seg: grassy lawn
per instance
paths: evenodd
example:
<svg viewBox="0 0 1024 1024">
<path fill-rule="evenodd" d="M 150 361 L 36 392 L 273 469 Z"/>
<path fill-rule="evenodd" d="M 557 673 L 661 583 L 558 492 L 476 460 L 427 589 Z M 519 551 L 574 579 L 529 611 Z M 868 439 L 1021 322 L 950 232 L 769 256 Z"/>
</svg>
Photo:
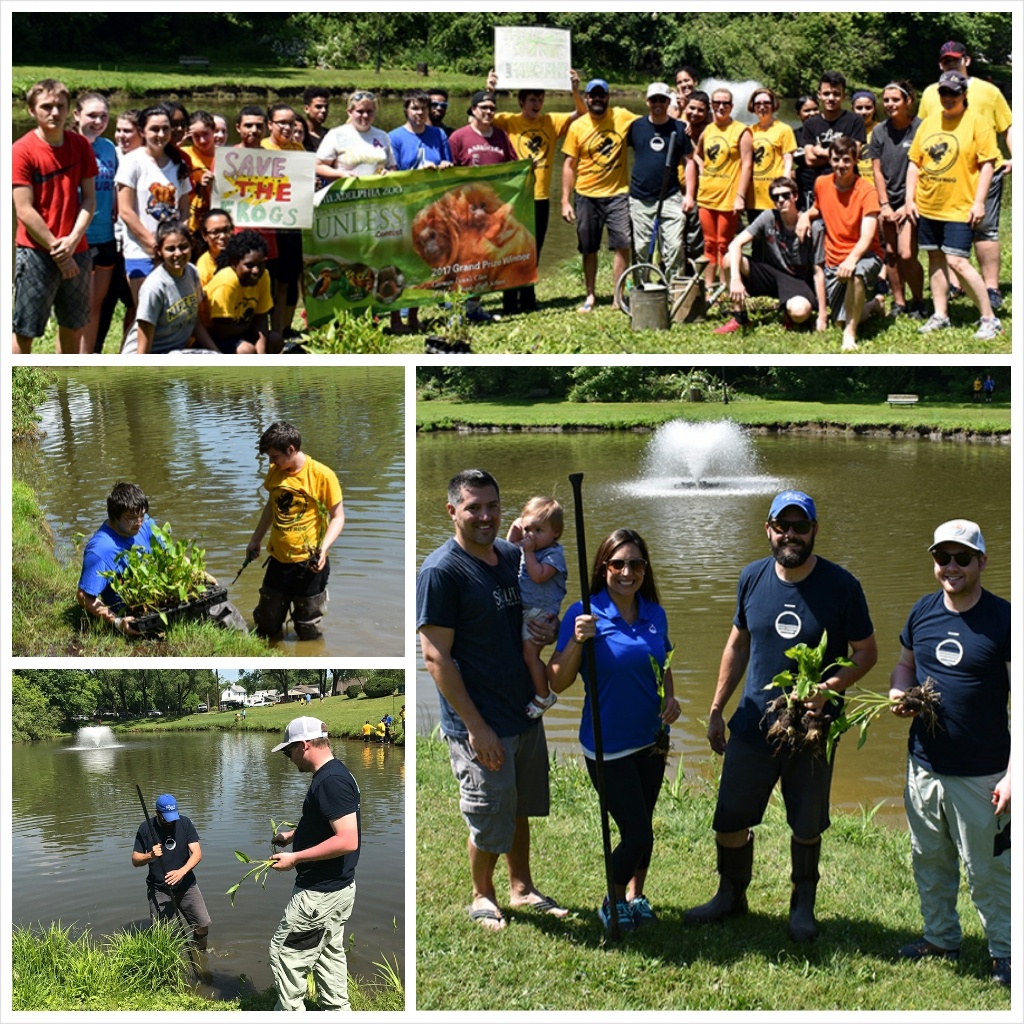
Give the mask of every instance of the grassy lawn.
<svg viewBox="0 0 1024 1024">
<path fill-rule="evenodd" d="M 899 962 L 896 948 L 922 933 L 907 833 L 875 824 L 869 810 L 860 816 L 836 815 L 824 840 L 817 910 L 821 936 L 808 946 L 791 944 L 786 935 L 789 894 L 789 835 L 780 803 L 774 799 L 757 835 L 749 915 L 712 927 L 683 927 L 683 911 L 712 897 L 717 881 L 711 824 L 716 784 L 662 790 L 655 818 L 656 846 L 646 891 L 661 919 L 612 943 L 595 914 L 605 888 L 597 800 L 584 768 L 556 759 L 552 774 L 552 817 L 532 821 L 532 869 L 539 888 L 573 910 L 565 921 L 527 912 L 509 913 L 500 862 L 496 874 L 499 904 L 504 904 L 510 925 L 502 932 L 488 932 L 469 921 L 466 910 L 471 890 L 463 822 L 445 748 L 433 739 L 417 738 L 417 1004 L 419 1010 L 472 1011 L 585 1011 L 606 1020 L 608 1011 L 941 1011 L 1010 1010 L 1010 993 L 989 981 L 990 964 L 979 920 L 963 887 L 959 897 L 965 935 L 958 963 Z"/>
<path fill-rule="evenodd" d="M 1010 432 L 1010 409 L 1007 403 L 930 403 L 925 400 L 917 406 L 890 408 L 886 403 L 866 404 L 819 403 L 764 400 L 730 400 L 726 406 L 714 395 L 707 395 L 705 402 L 582 403 L 557 400 L 462 401 L 446 399 L 416 402 L 417 429 L 426 432 L 464 427 L 497 427 L 529 429 L 617 429 L 652 428 L 675 419 L 699 422 L 728 418 L 745 427 L 785 428 L 797 425 L 817 425 L 857 431 L 878 430 L 894 432 L 992 435 Z"/>
<path fill-rule="evenodd" d="M 361 728 L 366 720 L 375 725 L 386 713 L 392 713 L 395 720 L 394 732 L 398 746 L 405 744 L 405 731 L 399 711 L 406 701 L 406 694 L 397 693 L 392 696 L 371 698 L 362 695 L 354 699 L 343 696 L 325 697 L 322 703 L 314 697 L 307 712 L 305 702 L 291 702 L 265 707 L 247 708 L 245 722 L 235 720 L 235 711 L 199 713 L 156 719 L 145 719 L 112 726 L 117 732 L 149 733 L 179 731 L 230 730 L 260 731 L 283 734 L 285 727 L 292 719 L 307 714 L 319 718 L 327 724 L 329 735 L 351 738 L 362 738 Z"/>
</svg>

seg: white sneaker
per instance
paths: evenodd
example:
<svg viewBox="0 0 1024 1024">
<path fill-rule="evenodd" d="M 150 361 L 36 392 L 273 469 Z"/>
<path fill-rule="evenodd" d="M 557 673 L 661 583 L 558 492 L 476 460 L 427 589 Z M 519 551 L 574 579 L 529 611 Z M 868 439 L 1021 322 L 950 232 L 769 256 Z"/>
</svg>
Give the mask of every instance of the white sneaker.
<svg viewBox="0 0 1024 1024">
<path fill-rule="evenodd" d="M 978 324 L 979 328 L 974 335 L 974 339 L 986 341 L 993 339 L 1003 332 L 1003 328 L 1000 320 L 996 316 L 986 318 L 982 318 Z"/>
<path fill-rule="evenodd" d="M 923 326 L 919 328 L 918 333 L 924 334 L 933 332 L 938 330 L 951 328 L 951 324 L 949 318 L 934 313 Z"/>
</svg>

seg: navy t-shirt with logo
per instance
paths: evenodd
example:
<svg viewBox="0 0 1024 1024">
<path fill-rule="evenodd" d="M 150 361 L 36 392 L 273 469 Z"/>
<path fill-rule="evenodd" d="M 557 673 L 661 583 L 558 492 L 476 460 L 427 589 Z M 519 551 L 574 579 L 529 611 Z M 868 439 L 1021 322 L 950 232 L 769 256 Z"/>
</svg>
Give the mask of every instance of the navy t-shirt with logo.
<svg viewBox="0 0 1024 1024">
<path fill-rule="evenodd" d="M 973 776 L 1000 774 L 1006 771 L 1011 748 L 1008 722 L 1009 678 L 1007 667 L 1011 657 L 1010 603 L 984 590 L 979 601 L 964 614 L 947 609 L 941 590 L 922 598 L 913 606 L 899 642 L 914 654 L 918 684 L 931 675 L 942 698 L 936 710 L 939 725 L 931 733 L 920 715 L 912 720 L 908 745 L 913 758 L 927 769 L 942 775 Z"/>
<path fill-rule="evenodd" d="M 647 202 L 655 202 L 659 200 L 664 182 L 666 198 L 681 192 L 678 169 L 692 152 L 692 145 L 681 122 L 671 119 L 666 124 L 654 125 L 648 116 L 631 123 L 627 135 L 628 143 L 635 151 L 630 190 L 631 197 Z M 676 138 L 672 154 L 672 172 L 666 176 L 666 166 L 673 134 Z"/>
<path fill-rule="evenodd" d="M 796 669 L 796 662 L 784 653 L 801 642 L 815 648 L 821 641 L 824 630 L 829 633 L 825 665 L 833 662 L 837 656 L 849 657 L 849 643 L 866 640 L 874 632 L 863 590 L 858 580 L 844 568 L 818 556 L 815 566 L 807 578 L 795 583 L 780 579 L 775 568 L 775 558 L 769 557 L 752 563 L 744 568 L 739 581 L 734 626 L 750 632 L 750 655 L 744 689 L 737 709 L 728 724 L 731 732 L 756 741 L 768 727 L 762 723 L 768 703 L 783 692 L 778 688 L 765 689 L 779 672 Z M 826 706 L 826 714 L 833 718 L 842 707 L 841 703 Z"/>
<path fill-rule="evenodd" d="M 152 848 L 153 843 L 150 837 L 150 828 L 156 842 L 162 844 L 163 856 L 149 863 L 148 883 L 163 887 L 165 872 L 180 869 L 188 860 L 191 855 L 187 845 L 200 842 L 196 828 L 189 818 L 182 816 L 166 826 L 160 824 L 158 817 L 154 816 L 148 824 L 144 822 L 138 829 L 133 851 L 147 854 Z M 197 882 L 194 873 L 190 870 L 175 889 L 179 893 Z"/>
</svg>

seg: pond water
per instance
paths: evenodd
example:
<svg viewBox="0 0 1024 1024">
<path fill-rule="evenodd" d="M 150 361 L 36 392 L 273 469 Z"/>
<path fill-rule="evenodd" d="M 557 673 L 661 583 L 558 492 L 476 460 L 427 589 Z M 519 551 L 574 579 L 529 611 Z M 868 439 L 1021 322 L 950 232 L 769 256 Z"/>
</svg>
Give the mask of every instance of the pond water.
<svg viewBox="0 0 1024 1024">
<path fill-rule="evenodd" d="M 199 989 L 211 998 L 230 998 L 240 990 L 239 975 L 244 974 L 258 990 L 273 985 L 268 959 L 269 942 L 291 893 L 294 874 L 271 872 L 265 892 L 249 879 L 237 893 L 234 908 L 225 893 L 248 869 L 233 856 L 236 849 L 259 860 L 270 855 L 270 819 L 297 821 L 311 777 L 269 749 L 279 741 L 275 732 L 177 732 L 143 738 L 124 737 L 116 745 L 76 748 L 75 740 L 12 746 L 11 920 L 16 927 L 57 922 L 89 929 L 95 938 L 148 922 L 145 871 L 131 866 L 131 850 L 143 817 L 135 787 L 139 783 L 151 815 L 157 795 L 171 790 L 198 831 L 203 858 L 195 873 L 211 916 L 210 948 L 200 964 L 213 978 Z M 332 749 L 354 774 L 361 791 L 362 846 L 356 873 L 357 898 L 346 932 L 349 970 L 357 979 L 372 980 L 378 971 L 373 962 L 397 962 L 403 978 L 405 955 L 405 748 L 332 739 Z"/>
<path fill-rule="evenodd" d="M 404 369 L 400 367 L 314 367 L 238 368 L 180 366 L 57 370 L 58 380 L 40 409 L 42 438 L 38 443 L 14 445 L 13 472 L 34 489 L 55 537 L 58 558 L 80 566 L 79 542 L 93 533 L 106 518 L 106 496 L 119 479 L 139 484 L 150 500 L 150 514 L 161 525 L 169 520 L 176 538 L 197 538 L 206 549 L 207 569 L 228 589 L 229 597 L 250 624 L 263 574 L 263 556 L 231 584 L 244 559 L 245 549 L 267 500 L 261 485 L 269 462 L 255 451 L 259 435 L 275 420 L 291 421 L 303 435 L 303 451 L 336 471 L 342 487 L 347 524 L 331 551 L 330 597 L 322 640 L 299 642 L 290 628 L 276 644 L 291 655 L 307 657 L 333 656 L 392 657 L 404 654 Z"/>
<path fill-rule="evenodd" d="M 448 479 L 461 469 L 476 466 L 494 473 L 502 488 L 505 530 L 531 495 L 553 494 L 566 510 L 565 548 L 570 572 L 568 603 L 579 599 L 579 579 L 570 472 L 582 472 L 588 555 L 591 559 L 601 538 L 620 525 L 637 529 L 648 543 L 676 649 L 672 672 L 683 715 L 672 731 L 674 760 L 687 775 L 710 775 L 720 760 L 709 752 L 705 734 L 707 714 L 735 608 L 736 585 L 742 566 L 769 553 L 763 526 L 772 497 L 787 486 L 803 489 L 816 499 L 820 524 L 816 552 L 852 570 L 864 586 L 879 648 L 878 664 L 863 680 L 864 687 L 887 692 L 889 673 L 900 655 L 899 635 L 913 602 L 936 586 L 927 550 L 935 525 L 962 515 L 981 524 L 990 554 L 983 584 L 995 593 L 1010 599 L 1011 522 L 1009 445 L 795 434 L 755 436 L 736 448 L 737 428 L 708 440 L 705 427 L 676 423 L 655 433 L 479 434 L 424 434 L 417 440 L 417 563 L 453 533 L 444 505 Z M 901 822 L 907 724 L 883 715 L 860 752 L 849 736 L 837 757 L 832 803 L 847 810 L 887 801 L 883 814 Z M 543 717 L 550 746 L 560 753 L 578 754 L 577 732 L 582 702 L 580 681 Z M 428 732 L 438 720 L 436 690 L 420 659 L 417 682 L 417 729 Z M 735 710 L 735 694 L 726 711 Z"/>
</svg>

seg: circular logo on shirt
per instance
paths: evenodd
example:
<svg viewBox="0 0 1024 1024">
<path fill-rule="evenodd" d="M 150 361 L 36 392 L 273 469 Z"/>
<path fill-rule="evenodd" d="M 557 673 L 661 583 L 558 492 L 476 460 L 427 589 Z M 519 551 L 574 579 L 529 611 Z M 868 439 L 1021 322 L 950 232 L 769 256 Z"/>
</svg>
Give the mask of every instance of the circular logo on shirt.
<svg viewBox="0 0 1024 1024">
<path fill-rule="evenodd" d="M 961 662 L 964 652 L 962 645 L 957 639 L 951 638 L 946 638 L 938 643 L 935 650 L 935 654 L 938 661 L 943 665 L 949 667 L 956 666 Z"/>
<path fill-rule="evenodd" d="M 938 130 L 922 142 L 922 148 L 924 155 L 922 170 L 925 174 L 934 175 L 941 175 L 949 171 L 956 163 L 960 155 L 960 142 L 955 134 Z"/>
<path fill-rule="evenodd" d="M 802 626 L 801 620 L 797 613 L 790 610 L 786 610 L 779 614 L 775 621 L 775 627 L 778 635 L 787 640 L 795 638 L 800 633 Z"/>
<path fill-rule="evenodd" d="M 164 840 L 163 844 L 164 850 L 169 852 L 174 850 L 177 844 L 173 837 L 169 837 Z"/>
<path fill-rule="evenodd" d="M 546 148 L 546 139 L 543 133 L 536 130 L 529 129 L 522 133 L 519 142 L 519 154 L 521 158 L 535 160 L 538 167 L 548 165 L 548 154 Z"/>
<path fill-rule="evenodd" d="M 758 140 L 755 144 L 753 150 L 753 161 L 755 169 L 760 170 L 774 165 L 774 149 L 768 141 L 764 140 Z"/>
<path fill-rule="evenodd" d="M 275 506 L 279 524 L 288 525 L 300 522 L 307 509 L 307 496 L 301 492 L 289 489 L 284 489 L 275 497 Z"/>
<path fill-rule="evenodd" d="M 650 149 L 657 153 L 663 152 L 666 148 L 666 141 L 663 136 L 655 134 L 650 141 Z"/>
<path fill-rule="evenodd" d="M 614 165 L 617 157 L 620 152 L 623 140 L 620 134 L 612 130 L 606 130 L 598 133 L 590 140 L 587 149 L 587 155 L 599 168 L 606 168 Z"/>
</svg>

